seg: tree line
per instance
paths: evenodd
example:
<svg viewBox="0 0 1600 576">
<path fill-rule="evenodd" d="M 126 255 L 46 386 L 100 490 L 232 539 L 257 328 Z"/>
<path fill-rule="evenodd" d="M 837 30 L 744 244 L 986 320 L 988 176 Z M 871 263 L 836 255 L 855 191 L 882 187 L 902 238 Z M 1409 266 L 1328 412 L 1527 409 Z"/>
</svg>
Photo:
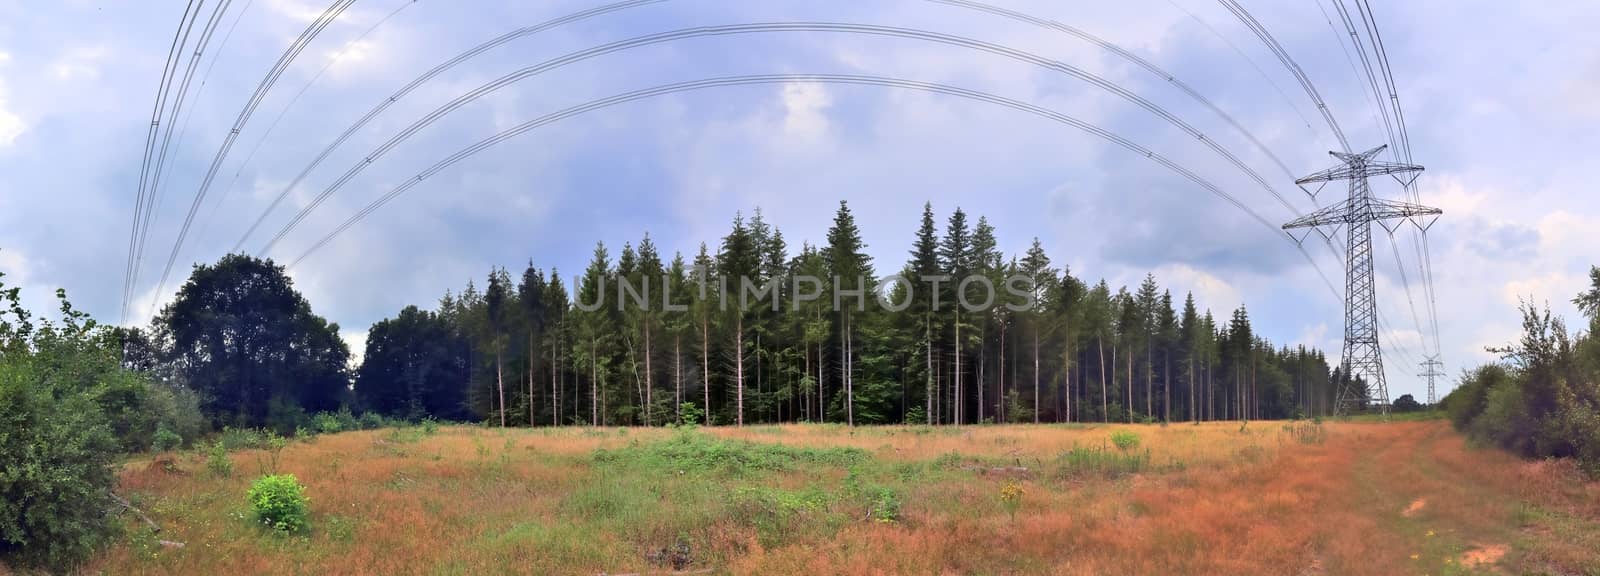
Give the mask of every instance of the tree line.
<svg viewBox="0 0 1600 576">
<path fill-rule="evenodd" d="M 483 280 L 446 293 L 431 310 L 410 306 L 371 327 L 351 398 L 359 407 L 395 417 L 481 420 L 497 425 L 655 425 L 691 421 L 707 425 L 788 422 L 964 424 L 986 422 L 1131 422 L 1282 418 L 1331 414 L 1339 376 L 1320 351 L 1276 346 L 1255 334 L 1244 307 L 1217 319 L 1188 293 L 1179 303 L 1149 275 L 1135 290 L 1084 281 L 1054 264 L 1037 240 L 1020 256 L 1001 253 L 992 224 L 956 208 L 940 226 L 931 205 L 925 205 L 906 261 L 890 269 L 897 279 L 882 283 L 847 203 L 841 202 L 822 245 L 803 244 L 792 252 L 781 231 L 767 223 L 758 208 L 749 219 L 737 214 L 727 235 L 687 257 L 680 251 L 668 257 L 647 234 L 615 252 L 598 242 L 585 269 L 567 283 L 558 269 L 543 270 L 530 263 L 518 274 L 496 267 Z M 755 305 L 748 304 L 749 287 L 785 287 L 764 292 Z M 809 299 L 799 279 L 819 278 Z M 989 302 L 976 311 L 958 302 Z"/>
<path fill-rule="evenodd" d="M 1574 458 L 1591 477 L 1600 477 L 1600 338 L 1600 267 L 1591 267 L 1590 286 L 1573 300 L 1588 322 L 1587 331 L 1570 332 L 1564 319 L 1528 301 L 1520 305 L 1523 333 L 1519 340 L 1506 346 L 1488 349 L 1502 359 L 1463 373 L 1458 386 L 1440 402 L 1458 430 L 1471 438 L 1531 458 Z"/>
</svg>

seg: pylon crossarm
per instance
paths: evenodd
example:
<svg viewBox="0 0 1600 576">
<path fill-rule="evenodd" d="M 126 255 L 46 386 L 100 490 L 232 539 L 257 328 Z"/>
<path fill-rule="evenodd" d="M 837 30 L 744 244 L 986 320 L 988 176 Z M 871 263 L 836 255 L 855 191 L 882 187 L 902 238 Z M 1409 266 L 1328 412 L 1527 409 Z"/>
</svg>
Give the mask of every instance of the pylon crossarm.
<svg viewBox="0 0 1600 576">
<path fill-rule="evenodd" d="M 1441 209 L 1406 202 L 1385 200 L 1371 198 L 1370 203 L 1372 211 L 1372 218 L 1382 220 L 1414 217 L 1419 216 L 1436 216 L 1442 214 Z"/>
<path fill-rule="evenodd" d="M 1330 205 L 1296 219 L 1282 226 L 1286 230 L 1292 229 L 1345 224 L 1350 222 L 1349 200 L 1345 200 L 1338 203 Z"/>
</svg>

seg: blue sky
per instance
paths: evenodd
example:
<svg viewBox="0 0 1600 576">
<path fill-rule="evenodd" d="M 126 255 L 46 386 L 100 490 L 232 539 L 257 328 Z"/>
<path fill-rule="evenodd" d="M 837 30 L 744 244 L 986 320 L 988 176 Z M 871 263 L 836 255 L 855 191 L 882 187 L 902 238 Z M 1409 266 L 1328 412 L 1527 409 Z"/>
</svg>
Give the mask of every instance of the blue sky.
<svg viewBox="0 0 1600 576">
<path fill-rule="evenodd" d="M 944 217 L 956 206 L 991 218 L 1007 253 L 1020 253 L 1034 236 L 1080 276 L 1132 285 L 1150 271 L 1177 294 L 1190 290 L 1218 315 L 1247 302 L 1258 330 L 1278 343 L 1308 343 L 1338 355 L 1342 306 L 1294 246 L 1222 200 L 1150 160 L 1072 128 L 991 104 L 888 87 L 794 84 L 718 88 L 641 100 L 561 120 L 490 149 L 425 180 L 290 271 L 317 311 L 340 324 L 358 352 L 367 326 L 409 303 L 428 304 L 496 265 L 582 267 L 596 239 L 616 248 L 648 231 L 662 247 L 689 253 L 724 234 L 735 212 L 761 207 L 792 243 L 820 241 L 838 200 L 850 200 L 881 272 L 903 263 L 924 200 Z M 1600 3 L 1550 1 L 1524 11 L 1516 3 L 1438 1 L 1374 3 L 1408 122 L 1415 160 L 1429 168 L 1418 184 L 1422 200 L 1447 212 L 1429 234 L 1441 338 L 1430 335 L 1411 234 L 1378 235 L 1378 273 L 1392 394 L 1423 394 L 1415 361 L 1440 350 L 1452 375 L 1517 335 L 1517 297 L 1546 301 L 1567 316 L 1600 244 L 1600 203 L 1586 168 L 1600 135 L 1600 43 L 1587 28 L 1600 19 Z M 218 258 L 324 146 L 390 93 L 454 54 L 507 31 L 599 5 L 599 1 L 487 2 L 359 0 L 307 47 L 264 100 L 220 169 L 164 291 L 155 293 L 159 273 L 207 167 L 248 97 L 284 48 L 327 6 L 310 0 L 234 0 L 200 66 L 168 161 L 130 322 L 144 323 L 153 303 L 167 300 L 192 263 Z M 0 1 L 0 268 L 37 309 L 49 306 L 50 290 L 64 286 L 78 306 L 106 320 L 119 317 L 124 258 L 151 104 L 183 2 Z M 593 99 L 670 82 L 743 74 L 801 73 L 868 74 L 954 85 L 1039 105 L 1110 130 L 1189 168 L 1277 223 L 1295 215 L 1199 141 L 1120 97 L 1055 71 L 989 54 L 911 39 L 814 32 L 782 32 L 679 40 L 601 56 L 516 82 L 445 117 L 370 164 L 268 254 L 288 261 L 361 207 L 445 156 L 510 126 Z M 1160 78 L 1078 38 L 984 13 L 923 1 L 673 0 L 609 13 L 513 41 L 443 73 L 396 103 L 327 159 L 245 245 L 252 251 L 347 168 L 416 119 L 458 95 L 512 71 L 595 45 L 685 27 L 787 21 L 862 23 L 933 30 L 1024 50 L 1092 72 L 1172 112 L 1263 175 L 1302 212 L 1315 207 L 1272 162 L 1218 116 Z M 1117 44 L 1173 73 L 1249 129 L 1297 175 L 1325 168 L 1336 143 L 1292 75 L 1219 4 L 1206 0 L 1134 0 L 1112 3 L 994 0 L 998 5 L 1063 22 Z M 1309 75 L 1356 148 L 1385 142 L 1370 90 L 1324 15 L 1326 0 L 1245 3 Z M 1341 287 L 1339 259 L 1313 245 L 1317 264 Z M 1399 197 L 1393 181 L 1374 181 L 1380 196 Z M 1398 252 L 1413 290 L 1403 290 L 1394 254 Z"/>
</svg>

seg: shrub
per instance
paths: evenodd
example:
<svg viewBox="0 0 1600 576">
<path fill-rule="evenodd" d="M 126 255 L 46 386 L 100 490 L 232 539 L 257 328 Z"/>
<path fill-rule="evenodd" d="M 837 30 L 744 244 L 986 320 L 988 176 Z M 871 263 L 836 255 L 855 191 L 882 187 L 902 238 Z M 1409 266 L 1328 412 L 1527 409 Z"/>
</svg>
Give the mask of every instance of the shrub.
<svg viewBox="0 0 1600 576">
<path fill-rule="evenodd" d="M 1104 447 L 1096 447 L 1084 448 L 1075 446 L 1057 456 L 1056 463 L 1056 475 L 1061 478 L 1073 478 L 1085 476 L 1096 476 L 1113 477 L 1142 472 L 1148 466 L 1150 459 L 1149 452 L 1112 451 Z"/>
<path fill-rule="evenodd" d="M 266 446 L 266 433 L 262 430 L 251 428 L 234 428 L 225 426 L 218 440 L 227 451 L 262 448 Z"/>
<path fill-rule="evenodd" d="M 342 432 L 343 428 L 339 418 L 334 413 L 326 412 L 319 412 L 312 417 L 313 425 L 318 432 L 324 434 L 332 434 Z"/>
<path fill-rule="evenodd" d="M 108 495 L 114 480 L 111 464 L 119 447 L 101 412 L 87 395 L 70 393 L 57 379 L 70 376 L 59 373 L 51 374 L 27 358 L 7 356 L 0 363 L 0 431 L 0 493 L 0 555 L 20 565 L 65 568 L 83 560 L 112 533 L 105 516 L 111 504 Z M 56 392 L 66 393 L 58 401 Z"/>
<path fill-rule="evenodd" d="M 159 425 L 154 435 L 150 449 L 155 452 L 165 452 L 180 447 L 183 441 L 182 437 L 171 430 L 164 423 Z"/>
<path fill-rule="evenodd" d="M 1126 452 L 1138 447 L 1140 442 L 1140 438 L 1136 433 L 1129 431 L 1113 431 L 1110 436 L 1112 443 L 1121 451 Z"/>
<path fill-rule="evenodd" d="M 308 527 L 309 500 L 304 493 L 304 488 L 292 474 L 262 476 L 254 482 L 248 493 L 252 509 L 258 521 L 275 531 L 284 532 L 296 532 Z"/>
<path fill-rule="evenodd" d="M 233 469 L 232 461 L 229 459 L 227 447 L 223 441 L 219 439 L 210 446 L 207 467 L 214 476 L 221 477 L 227 477 L 231 476 Z"/>
<path fill-rule="evenodd" d="M 381 428 L 385 426 L 385 421 L 383 417 L 376 412 L 369 411 L 362 414 L 359 424 L 360 428 L 369 430 Z"/>
<path fill-rule="evenodd" d="M 680 405 L 680 415 L 679 424 L 682 426 L 698 426 L 703 422 L 705 413 L 693 403 L 685 402 Z"/>
</svg>

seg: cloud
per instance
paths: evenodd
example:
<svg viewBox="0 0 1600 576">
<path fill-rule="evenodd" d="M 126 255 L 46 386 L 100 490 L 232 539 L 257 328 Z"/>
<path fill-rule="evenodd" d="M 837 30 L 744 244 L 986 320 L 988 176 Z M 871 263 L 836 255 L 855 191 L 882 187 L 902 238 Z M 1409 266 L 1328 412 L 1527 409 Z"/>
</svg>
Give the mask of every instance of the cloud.
<svg viewBox="0 0 1600 576">
<path fill-rule="evenodd" d="M 782 131 L 788 136 L 812 143 L 826 135 L 829 125 L 826 110 L 832 105 L 832 100 L 826 88 L 819 84 L 786 84 L 783 88 L 781 99 L 785 113 Z"/>
<path fill-rule="evenodd" d="M 0 77 L 0 150 L 14 145 L 19 137 L 27 130 L 27 126 L 21 117 L 9 109 L 6 94 L 6 85 L 4 77 Z M 0 59 L 1 64 L 5 60 Z"/>
<path fill-rule="evenodd" d="M 51 73 L 58 79 L 66 81 L 81 80 L 97 80 L 100 76 L 102 62 L 108 54 L 107 48 L 103 46 L 81 46 L 69 49 L 54 61 L 50 66 Z"/>
</svg>

